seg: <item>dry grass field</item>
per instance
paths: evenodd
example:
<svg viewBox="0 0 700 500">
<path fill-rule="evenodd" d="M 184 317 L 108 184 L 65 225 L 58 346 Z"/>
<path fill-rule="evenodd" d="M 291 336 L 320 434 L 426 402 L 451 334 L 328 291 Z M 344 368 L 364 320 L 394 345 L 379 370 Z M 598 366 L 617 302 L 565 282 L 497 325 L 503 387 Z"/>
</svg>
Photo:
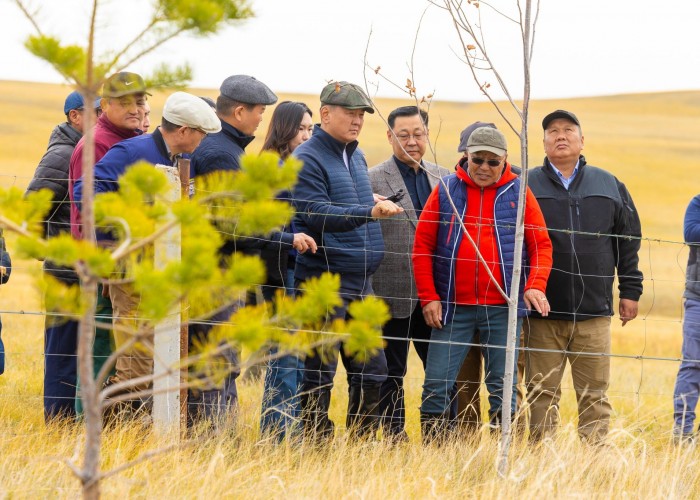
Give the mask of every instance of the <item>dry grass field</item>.
<svg viewBox="0 0 700 500">
<path fill-rule="evenodd" d="M 608 447 L 593 450 L 579 443 L 575 429 L 575 403 L 569 382 L 565 384 L 562 411 L 564 426 L 556 439 L 534 448 L 518 440 L 511 453 L 511 474 L 500 479 L 494 469 L 498 442 L 486 431 L 442 449 L 419 446 L 418 409 L 423 372 L 415 355 L 406 381 L 410 444 L 391 448 L 380 442 L 346 442 L 342 430 L 331 448 L 319 451 L 304 447 L 275 446 L 258 442 L 257 429 L 261 384 L 253 383 L 241 386 L 241 413 L 237 430 L 164 454 L 105 480 L 102 490 L 108 498 L 268 498 L 274 495 L 293 498 L 343 498 L 506 497 L 654 497 L 693 498 L 700 495 L 699 451 L 670 445 L 671 399 L 677 363 L 636 357 L 678 357 L 681 343 L 681 296 L 687 251 L 682 244 L 682 218 L 687 203 L 700 189 L 700 91 L 541 101 L 531 103 L 530 166 L 538 165 L 542 157 L 540 119 L 549 111 L 559 108 L 574 110 L 582 121 L 587 161 L 615 173 L 630 189 L 642 218 L 644 237 L 641 258 L 646 283 L 639 318 L 623 329 L 613 320 L 613 353 L 632 357 L 614 359 L 610 396 L 615 410 Z M 65 498 L 79 495 L 78 483 L 61 460 L 75 455 L 81 441 L 78 427 L 45 427 L 42 416 L 43 322 L 41 300 L 33 281 L 40 265 L 16 259 L 11 281 L 0 289 L 0 310 L 8 359 L 6 373 L 0 377 L 0 498 Z M 65 86 L 0 81 L 0 186 L 25 188 L 45 148 L 50 131 L 62 119 L 61 106 L 69 89 Z M 431 136 L 437 162 L 450 167 L 456 162 L 459 131 L 474 120 L 492 121 L 505 130 L 505 124 L 488 104 L 433 102 L 431 109 Z M 126 428 L 106 433 L 103 466 L 106 470 L 136 457 L 140 452 L 165 445 L 167 439 L 140 428 Z M 381 117 L 368 115 L 360 140 L 370 165 L 378 164 L 390 154 Z M 346 384 L 339 373 L 332 412 L 337 423 L 344 419 Z M 377 105 L 382 115 L 409 101 L 379 99 Z M 157 123 L 165 94 L 152 97 L 153 123 Z M 280 98 L 302 100 L 316 110 L 317 96 L 284 95 Z M 509 134 L 513 163 L 519 162 L 514 134 Z M 216 90 L 197 90 L 198 94 L 216 97 Z M 264 137 L 270 112 L 257 133 Z M 260 150 L 260 137 L 249 148 L 250 153 Z"/>
</svg>

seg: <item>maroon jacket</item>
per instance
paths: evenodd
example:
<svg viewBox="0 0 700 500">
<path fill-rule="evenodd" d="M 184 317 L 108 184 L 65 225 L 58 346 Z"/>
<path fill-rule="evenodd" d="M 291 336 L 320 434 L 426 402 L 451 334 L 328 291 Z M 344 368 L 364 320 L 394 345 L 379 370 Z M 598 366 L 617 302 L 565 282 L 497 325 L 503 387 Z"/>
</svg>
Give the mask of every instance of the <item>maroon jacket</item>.
<svg viewBox="0 0 700 500">
<path fill-rule="evenodd" d="M 113 145 L 125 139 L 137 136 L 142 133 L 138 130 L 131 130 L 118 127 L 111 122 L 104 113 L 98 119 L 94 131 L 95 155 L 94 163 L 97 163 Z M 71 232 L 72 236 L 77 239 L 82 239 L 82 233 L 81 216 L 80 211 L 74 202 L 73 191 L 73 187 L 76 180 L 82 178 L 82 172 L 83 150 L 85 139 L 84 135 L 76 146 L 71 157 L 69 166 L 68 191 L 71 202 L 70 212 Z"/>
</svg>

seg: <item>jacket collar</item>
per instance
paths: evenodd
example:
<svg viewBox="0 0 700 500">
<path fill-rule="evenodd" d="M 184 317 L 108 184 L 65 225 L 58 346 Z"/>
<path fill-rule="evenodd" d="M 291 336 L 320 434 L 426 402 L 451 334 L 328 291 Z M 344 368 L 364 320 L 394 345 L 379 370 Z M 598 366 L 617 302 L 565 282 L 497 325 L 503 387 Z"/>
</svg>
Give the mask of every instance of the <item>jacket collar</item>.
<svg viewBox="0 0 700 500">
<path fill-rule="evenodd" d="M 65 136 L 67 140 L 71 143 L 75 145 L 79 141 L 82 136 L 82 134 L 71 125 L 68 123 L 62 123 L 57 126 L 58 132 Z"/>
<path fill-rule="evenodd" d="M 320 125 L 316 124 L 313 131 L 312 138 L 315 138 L 323 144 L 335 154 L 342 157 L 344 150 L 346 153 L 349 160 L 359 145 L 359 142 L 355 140 L 347 144 L 334 138 L 320 127 Z"/>
<path fill-rule="evenodd" d="M 553 169 L 551 163 L 546 156 L 543 163 L 544 167 L 543 169 L 546 175 L 551 179 L 555 180 L 558 184 L 562 184 Z M 580 177 L 583 172 L 584 168 L 586 164 L 586 160 L 584 156 L 580 154 L 579 158 L 578 173 L 575 180 L 574 178 L 573 184 Z"/>
<path fill-rule="evenodd" d="M 239 130 L 230 124 L 221 119 L 222 132 L 229 137 L 243 149 L 254 140 L 255 136 L 250 136 L 243 133 Z"/>
</svg>

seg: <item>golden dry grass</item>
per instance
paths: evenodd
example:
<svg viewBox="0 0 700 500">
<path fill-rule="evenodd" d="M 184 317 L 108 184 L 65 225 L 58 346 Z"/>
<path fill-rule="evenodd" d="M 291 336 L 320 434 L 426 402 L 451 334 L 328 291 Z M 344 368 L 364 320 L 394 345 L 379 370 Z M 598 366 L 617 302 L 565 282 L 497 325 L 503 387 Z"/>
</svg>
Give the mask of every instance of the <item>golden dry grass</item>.
<svg viewBox="0 0 700 500">
<path fill-rule="evenodd" d="M 562 411 L 564 425 L 555 442 L 535 448 L 517 442 L 511 454 L 512 474 L 505 480 L 495 474 L 496 441 L 486 432 L 443 449 L 423 448 L 419 445 L 418 410 L 422 380 L 420 364 L 414 355 L 406 382 L 410 445 L 391 448 L 379 443 L 347 443 L 341 431 L 332 448 L 322 452 L 307 448 L 276 447 L 256 442 L 261 384 L 255 383 L 241 386 L 241 414 L 238 430 L 165 454 L 106 480 L 102 490 L 109 497 L 206 498 L 267 498 L 273 495 L 296 498 L 341 498 L 506 497 L 616 497 L 621 496 L 694 498 L 700 493 L 696 450 L 670 446 L 671 400 L 677 362 L 614 358 L 610 396 L 615 410 L 609 448 L 592 450 L 580 444 L 575 431 L 575 402 L 569 381 L 565 384 Z M 531 165 L 542 160 L 539 121 L 545 113 L 559 107 L 574 110 L 582 121 L 588 161 L 614 172 L 630 188 L 641 215 L 645 237 L 641 257 L 646 282 L 639 318 L 623 329 L 613 322 L 613 353 L 635 356 L 678 357 L 681 348 L 681 296 L 687 252 L 681 244 L 683 209 L 698 190 L 697 174 L 700 170 L 700 91 L 533 102 L 531 112 Z M 0 496 L 16 498 L 76 497 L 79 485 L 60 460 L 74 455 L 80 440 L 78 428 L 44 426 L 42 414 L 43 322 L 40 297 L 32 281 L 39 263 L 16 260 L 11 281 L 0 289 L 3 335 L 8 353 L 7 371 L 0 379 Z M 62 118 L 60 110 L 68 87 L 32 83 L 0 82 L 0 186 L 26 186 L 45 148 L 50 131 Z M 457 160 L 456 145 L 460 129 L 475 120 L 494 121 L 503 130 L 505 126 L 488 104 L 436 103 L 431 108 L 431 132 L 438 162 L 449 167 Z M 105 434 L 104 465 L 105 469 L 135 458 L 140 452 L 167 444 L 166 438 L 135 428 L 125 428 Z M 360 141 L 371 166 L 390 155 L 382 120 L 376 115 L 368 117 Z M 339 373 L 332 411 L 335 422 L 343 422 L 347 385 Z M 377 104 L 383 115 L 404 102 L 380 99 Z M 156 124 L 165 95 L 157 94 L 151 99 Z M 317 96 L 280 96 L 304 101 L 317 109 Z M 259 137 L 248 149 L 255 153 L 262 143 Z M 195 92 L 216 97 L 214 89 Z M 262 136 L 268 124 L 266 120 L 258 132 Z"/>
</svg>

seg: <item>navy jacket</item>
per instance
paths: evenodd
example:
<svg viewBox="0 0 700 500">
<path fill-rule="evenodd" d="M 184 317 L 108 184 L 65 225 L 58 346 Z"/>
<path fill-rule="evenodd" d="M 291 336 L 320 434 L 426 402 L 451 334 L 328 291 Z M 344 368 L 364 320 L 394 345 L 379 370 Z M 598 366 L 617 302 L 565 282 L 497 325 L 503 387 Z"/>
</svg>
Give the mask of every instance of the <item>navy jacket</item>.
<svg viewBox="0 0 700 500">
<path fill-rule="evenodd" d="M 145 134 L 119 142 L 113 146 L 108 151 L 94 167 L 95 185 L 95 194 L 119 191 L 119 178 L 124 174 L 128 167 L 141 160 L 156 164 L 170 165 L 173 163 L 159 129 L 156 129 L 153 134 Z M 83 181 L 82 177 L 74 184 L 74 201 L 80 205 L 82 198 L 82 185 Z M 97 240 L 106 240 L 111 239 L 104 234 L 98 232 Z"/>
<path fill-rule="evenodd" d="M 191 157 L 191 177 L 200 176 L 212 172 L 222 170 L 240 170 L 240 158 L 244 153 L 245 148 L 255 137 L 246 135 L 231 125 L 221 120 L 222 131 L 207 135 L 202 141 Z"/>
<path fill-rule="evenodd" d="M 320 247 L 316 254 L 307 253 L 298 255 L 296 262 L 295 278 L 301 280 L 327 272 L 339 273 L 347 285 L 359 285 L 376 271 L 383 258 L 384 244 L 379 223 L 372 220 L 371 214 L 374 202 L 365 159 L 356 141 L 346 144 L 338 141 L 316 125 L 312 137 L 293 152 L 304 164 L 293 192 L 293 200 L 297 213 L 294 220 L 294 228 L 314 238 Z M 347 155 L 349 168 L 344 164 L 343 151 Z"/>
<path fill-rule="evenodd" d="M 2 232 L 0 230 L 0 265 L 6 268 L 6 272 L 0 280 L 0 284 L 5 284 L 9 279 L 12 265 L 9 253 L 5 250 L 4 239 L 2 236 Z M 5 350 L 4 345 L 0 336 L 0 374 L 4 373 L 5 363 Z M 2 331 L 2 323 L 0 319 L 0 334 Z"/>
<path fill-rule="evenodd" d="M 631 197 L 625 186 L 609 172 L 587 164 L 585 158 L 580 156 L 578 175 L 566 190 L 545 157 L 545 165 L 534 169 L 529 173 L 528 185 L 537 199 L 544 216 L 553 246 L 553 264 L 546 291 L 552 310 L 546 319 L 580 321 L 613 314 L 612 286 L 617 271 L 620 298 L 638 301 L 642 293 L 643 274 L 638 268 L 641 231 L 639 216 Z M 539 315 L 534 310 L 532 316 Z"/>
<path fill-rule="evenodd" d="M 686 276 L 686 286 L 684 294 L 685 299 L 700 300 L 700 195 L 696 195 L 687 208 L 684 220 L 684 238 L 689 247 L 689 255 Z"/>
</svg>

